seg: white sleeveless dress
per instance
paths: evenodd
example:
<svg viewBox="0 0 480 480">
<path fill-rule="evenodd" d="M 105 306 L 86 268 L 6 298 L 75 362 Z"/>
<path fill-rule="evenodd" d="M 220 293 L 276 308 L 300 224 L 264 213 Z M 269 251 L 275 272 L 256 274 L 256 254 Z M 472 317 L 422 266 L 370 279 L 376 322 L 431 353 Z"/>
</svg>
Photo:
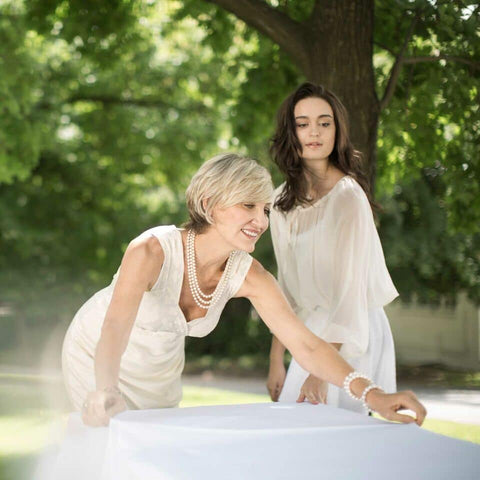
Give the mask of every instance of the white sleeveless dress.
<svg viewBox="0 0 480 480">
<path fill-rule="evenodd" d="M 145 409 L 177 406 L 182 397 L 181 376 L 184 365 L 184 342 L 186 336 L 204 337 L 216 327 L 225 304 L 240 288 L 251 265 L 252 257 L 244 251 L 237 251 L 234 256 L 230 280 L 218 302 L 206 311 L 205 316 L 187 322 L 179 305 L 179 301 L 184 275 L 184 260 L 181 233 L 174 225 L 155 227 L 143 233 L 140 237 L 155 236 L 162 246 L 165 258 L 160 274 L 152 289 L 144 293 L 127 346 L 121 360 L 119 379 L 119 387 L 129 407 L 135 409 Z M 88 392 L 95 391 L 94 356 L 105 315 L 111 299 L 118 271 L 110 285 L 93 295 L 77 312 L 66 334 L 62 352 L 62 365 L 64 380 L 69 397 L 75 409 L 80 410 Z"/>
<path fill-rule="evenodd" d="M 388 392 L 396 391 L 395 357 L 392 333 L 383 306 L 392 301 L 398 294 L 389 275 L 368 199 L 359 184 L 349 175 L 339 180 L 331 191 L 312 205 L 306 207 L 298 206 L 285 214 L 274 207 L 270 216 L 272 238 L 278 267 L 278 279 L 281 287 L 298 316 L 312 332 L 328 342 L 342 344 L 340 353 L 354 368 L 368 375 Z M 308 374 L 296 361 L 292 359 L 279 401 L 295 401 Z M 335 386 L 329 384 L 327 404 L 361 412 L 364 407 Z M 275 192 L 276 198 L 284 188 L 282 184 Z"/>
</svg>

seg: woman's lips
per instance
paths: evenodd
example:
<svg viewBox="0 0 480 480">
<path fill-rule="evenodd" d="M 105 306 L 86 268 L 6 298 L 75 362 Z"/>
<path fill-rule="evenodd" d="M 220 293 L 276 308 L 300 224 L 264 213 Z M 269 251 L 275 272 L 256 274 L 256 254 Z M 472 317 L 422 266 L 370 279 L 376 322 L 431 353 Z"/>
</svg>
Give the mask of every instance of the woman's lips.
<svg viewBox="0 0 480 480">
<path fill-rule="evenodd" d="M 251 239 L 254 239 L 258 238 L 260 232 L 248 229 L 241 229 L 242 233 L 246 236 Z"/>
</svg>

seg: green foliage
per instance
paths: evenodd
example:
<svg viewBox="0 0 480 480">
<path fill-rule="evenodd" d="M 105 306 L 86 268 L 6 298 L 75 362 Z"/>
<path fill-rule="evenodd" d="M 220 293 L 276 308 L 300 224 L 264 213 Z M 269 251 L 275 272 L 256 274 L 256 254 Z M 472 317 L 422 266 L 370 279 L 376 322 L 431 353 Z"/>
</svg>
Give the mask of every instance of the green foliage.
<svg viewBox="0 0 480 480">
<path fill-rule="evenodd" d="M 480 168 L 479 133 L 480 125 L 478 68 L 480 55 L 480 41 L 475 32 L 478 28 L 478 10 L 472 15 L 473 7 L 468 9 L 460 2 L 447 2 L 436 5 L 423 1 L 409 2 L 377 2 L 376 43 L 398 53 L 415 16 L 417 16 L 413 37 L 405 53 L 405 57 L 421 57 L 441 55 L 448 57 L 471 59 L 471 64 L 450 59 L 408 64 L 404 65 L 392 100 L 382 115 L 378 133 L 377 194 L 387 210 L 381 221 L 381 231 L 390 269 L 404 299 L 415 297 L 428 302 L 438 302 L 442 296 L 452 303 L 460 290 L 466 290 L 474 301 L 480 302 L 480 195 Z M 385 88 L 393 56 L 380 51 L 374 56 L 380 92 Z"/>
<path fill-rule="evenodd" d="M 447 234 L 447 217 L 444 200 L 448 188 L 442 178 L 427 170 L 422 172 L 419 178 L 404 179 L 395 185 L 392 196 L 384 198 L 382 203 L 385 210 L 381 217 L 380 234 L 382 238 L 390 272 L 404 301 L 415 299 L 425 303 L 436 304 L 442 299 L 454 305 L 459 290 L 465 290 L 475 302 L 480 303 L 480 293 L 478 287 L 480 283 L 480 235 L 473 233 L 468 234 L 459 232 Z"/>
<path fill-rule="evenodd" d="M 18 14 L 15 9 L 6 7 L 0 18 L 0 73 L 0 136 L 0 182 L 12 182 L 14 178 L 26 178 L 38 159 L 40 147 L 39 143 L 38 120 L 33 113 L 33 107 L 39 96 L 36 63 L 31 53 L 30 47 L 34 41 L 33 36 L 28 34 L 25 27 L 24 18 Z"/>
<path fill-rule="evenodd" d="M 2 64 L 1 83 L 10 103 L 2 102 L 5 114 L 0 119 L 2 134 L 9 140 L 0 144 L 2 151 L 0 197 L 0 303 L 13 309 L 14 315 L 1 318 L 3 323 L 48 334 L 48 329 L 59 323 L 67 324 L 74 312 L 88 295 L 106 285 L 117 268 L 126 244 L 143 230 L 157 224 L 181 223 L 185 218 L 183 192 L 188 180 L 201 162 L 217 151 L 217 140 L 226 134 L 221 117 L 217 117 L 210 98 L 203 96 L 201 89 L 219 69 L 219 62 L 212 62 L 211 69 L 202 67 L 211 55 L 211 49 L 200 46 L 187 55 L 186 46 L 197 41 L 202 32 L 187 22 L 179 23 L 176 30 L 165 36 L 162 29 L 169 20 L 169 11 L 162 6 L 150 11 L 144 22 L 125 21 L 130 33 L 117 45 L 107 43 L 105 52 L 93 49 L 85 51 L 83 41 L 89 22 L 81 19 L 78 32 L 60 28 L 59 23 L 74 20 L 65 12 L 75 10 L 74 4 L 33 2 L 15 12 L 20 21 L 1 33 L 8 38 L 16 57 Z M 89 32 L 100 46 L 111 33 L 110 19 L 107 24 Z M 99 23 L 102 18 L 93 7 L 91 23 Z M 52 13 L 38 14 L 40 7 L 51 9 Z M 3 22 L 3 14 L 13 8 L 6 5 L 0 13 Z M 203 77 L 197 74 L 203 69 L 209 73 Z M 24 73 L 31 70 L 37 73 L 29 77 Z M 77 12 L 82 18 L 89 12 Z"/>
</svg>

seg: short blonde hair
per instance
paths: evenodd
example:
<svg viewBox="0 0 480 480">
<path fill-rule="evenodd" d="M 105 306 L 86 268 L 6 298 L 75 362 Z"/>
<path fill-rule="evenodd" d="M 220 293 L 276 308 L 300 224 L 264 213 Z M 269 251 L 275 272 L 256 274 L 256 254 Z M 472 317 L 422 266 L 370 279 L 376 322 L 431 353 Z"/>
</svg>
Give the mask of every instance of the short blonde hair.
<svg viewBox="0 0 480 480">
<path fill-rule="evenodd" d="M 232 153 L 224 153 L 216 156 L 205 162 L 193 177 L 186 191 L 186 201 L 190 219 L 184 226 L 199 233 L 213 223 L 212 212 L 215 207 L 219 206 L 225 208 L 244 202 L 261 203 L 271 203 L 273 196 L 273 186 L 270 173 L 253 159 Z M 203 206 L 206 199 L 206 207 Z"/>
</svg>

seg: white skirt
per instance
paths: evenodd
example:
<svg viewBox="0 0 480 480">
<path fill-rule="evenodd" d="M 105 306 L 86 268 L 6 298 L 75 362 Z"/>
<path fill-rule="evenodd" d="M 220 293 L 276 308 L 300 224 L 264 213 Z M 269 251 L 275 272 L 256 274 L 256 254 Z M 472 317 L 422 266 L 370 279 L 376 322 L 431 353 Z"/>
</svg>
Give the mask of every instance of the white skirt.
<svg viewBox="0 0 480 480">
<path fill-rule="evenodd" d="M 365 374 L 388 393 L 396 392 L 396 376 L 394 343 L 388 319 L 382 307 L 369 311 L 369 343 L 367 351 L 362 356 L 354 358 L 343 357 L 355 370 Z M 281 402 L 294 402 L 298 398 L 301 388 L 309 373 L 300 366 L 296 361 L 292 358 L 279 400 Z M 360 402 L 352 399 L 348 394 L 338 387 L 328 384 L 327 404 L 357 412 L 366 412 Z M 328 316 L 328 312 L 316 311 L 307 316 L 305 324 L 312 332 L 321 337 L 321 333 L 325 326 Z M 305 318 L 305 314 L 300 316 Z"/>
</svg>

